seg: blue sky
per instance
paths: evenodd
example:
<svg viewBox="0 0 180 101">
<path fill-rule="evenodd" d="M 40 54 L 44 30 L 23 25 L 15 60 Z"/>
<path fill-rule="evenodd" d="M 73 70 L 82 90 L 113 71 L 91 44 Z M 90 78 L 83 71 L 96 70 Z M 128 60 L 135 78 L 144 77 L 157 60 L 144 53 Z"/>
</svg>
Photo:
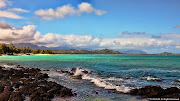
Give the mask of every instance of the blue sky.
<svg viewBox="0 0 180 101">
<path fill-rule="evenodd" d="M 157 50 L 164 51 L 164 50 L 177 53 L 180 52 L 180 25 L 180 12 L 180 1 L 178 0 L 44 0 L 0 0 L 1 1 L 5 1 L 6 6 L 0 6 L 0 11 L 8 11 L 8 9 L 16 8 L 20 8 L 29 12 L 25 12 L 15 11 L 17 12 L 10 11 L 13 13 L 20 16 L 22 18 L 13 18 L 0 15 L 0 21 L 5 21 L 6 23 L 15 27 L 21 27 L 25 26 L 32 25 L 36 26 L 35 33 L 36 31 L 40 32 L 41 40 L 49 40 L 44 37 L 49 33 L 57 34 L 66 37 L 72 35 L 81 35 L 85 41 L 85 36 L 92 37 L 91 41 L 98 39 L 102 43 L 96 43 L 84 45 L 74 45 L 70 44 L 61 42 L 59 44 L 52 44 L 52 42 L 47 44 L 40 42 L 29 40 L 29 42 L 39 45 L 43 45 L 51 47 L 61 46 L 69 45 L 67 46 L 76 47 L 96 48 L 125 49 L 140 49 L 150 53 L 155 53 Z M 70 5 L 74 9 L 72 11 L 68 11 L 68 14 L 63 15 L 63 17 L 58 16 L 57 14 L 61 14 L 63 12 L 59 12 L 54 16 L 47 12 L 48 9 L 52 9 L 55 13 L 58 6 L 60 8 L 66 5 Z M 127 38 L 134 39 L 135 41 L 140 40 L 141 43 L 134 44 L 134 43 L 130 41 L 126 43 L 121 42 L 120 40 L 123 40 L 124 36 Z M 87 9 L 82 11 L 77 6 L 83 3 L 87 3 L 82 8 Z M 154 42 L 149 43 L 144 41 L 143 39 L 148 39 Z M 150 37 L 153 35 L 156 36 L 160 36 L 159 39 Z M 95 13 L 99 9 L 100 14 Z M 136 33 L 144 33 L 144 35 L 140 35 Z M 148 47 L 143 43 L 148 43 L 149 47 Z M 124 32 L 129 32 L 125 34 L 120 34 Z M 68 38 L 63 38 L 63 40 L 68 40 Z M 107 39 L 109 43 L 104 42 Z M 119 44 L 124 45 L 122 48 Z M 59 41 L 62 37 L 59 36 Z M 91 8 L 86 8 L 90 6 L 90 4 Z M 115 47 L 109 47 L 113 45 Z M 6 15 L 7 13 L 2 12 Z M 156 43 L 153 45 L 151 44 Z M 164 43 L 169 42 L 170 43 Z"/>
</svg>

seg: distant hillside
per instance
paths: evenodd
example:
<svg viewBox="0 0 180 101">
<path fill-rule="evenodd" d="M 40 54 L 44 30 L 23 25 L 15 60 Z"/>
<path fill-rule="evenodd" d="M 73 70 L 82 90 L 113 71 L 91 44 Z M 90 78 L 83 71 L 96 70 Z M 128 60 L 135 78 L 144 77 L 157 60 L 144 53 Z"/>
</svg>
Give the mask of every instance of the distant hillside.
<svg viewBox="0 0 180 101">
<path fill-rule="evenodd" d="M 99 50 L 94 50 L 92 51 L 91 49 L 81 48 L 73 48 L 72 50 L 72 47 L 67 47 L 69 46 L 65 47 L 66 46 L 62 47 L 49 47 L 49 48 L 44 46 L 38 47 L 40 46 L 29 43 L 17 43 L 19 44 L 14 44 L 14 46 L 18 46 L 20 47 L 24 46 L 26 47 L 28 46 L 32 49 L 37 49 L 39 48 L 45 50 L 45 49 L 49 49 L 54 50 L 55 53 L 64 54 L 86 54 L 90 53 L 95 54 L 124 54 L 122 53 L 129 54 L 147 54 L 147 53 L 141 50 L 114 50 L 116 51 L 107 49 Z"/>
<path fill-rule="evenodd" d="M 141 50 L 123 50 L 120 52 L 127 54 L 147 54 L 147 53 Z"/>
<path fill-rule="evenodd" d="M 17 43 L 19 44 L 14 44 L 14 46 L 18 46 L 21 47 L 23 46 L 28 47 L 28 46 L 32 49 L 38 49 L 39 48 L 44 50 L 45 49 L 49 49 L 47 47 L 43 46 L 40 47 L 36 45 L 29 43 Z"/>
<path fill-rule="evenodd" d="M 122 53 L 118 51 L 108 50 L 110 49 L 96 50 L 89 51 L 87 50 L 81 50 L 71 49 L 68 49 L 64 50 L 53 50 L 54 53 L 59 54 L 122 54 Z"/>
</svg>

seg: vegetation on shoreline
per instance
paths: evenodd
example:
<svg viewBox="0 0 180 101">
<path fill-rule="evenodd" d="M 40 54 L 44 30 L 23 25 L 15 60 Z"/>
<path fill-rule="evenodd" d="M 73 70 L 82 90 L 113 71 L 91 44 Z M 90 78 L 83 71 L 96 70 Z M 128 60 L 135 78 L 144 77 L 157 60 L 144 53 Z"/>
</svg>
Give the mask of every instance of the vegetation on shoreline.
<svg viewBox="0 0 180 101">
<path fill-rule="evenodd" d="M 44 50 L 39 48 L 35 49 L 32 49 L 28 46 L 24 46 L 18 47 L 20 46 L 14 46 L 12 43 L 7 45 L 8 44 L 2 43 L 0 43 L 0 55 L 6 54 L 7 55 L 23 54 L 29 55 L 32 54 L 118 54 L 133 55 L 180 55 L 180 54 L 177 54 L 166 52 L 161 53 L 157 54 L 141 54 L 125 53 L 120 53 L 122 52 L 107 49 L 97 50 L 84 50 L 68 49 L 54 50 L 48 49 L 44 49 Z"/>
<path fill-rule="evenodd" d="M 52 50 L 47 49 L 45 50 L 39 49 L 41 48 L 35 49 L 34 50 L 29 47 L 23 47 L 25 46 L 19 47 L 17 46 L 16 48 L 12 43 L 8 45 L 7 45 L 4 43 L 0 43 L 0 54 L 8 54 L 9 55 L 18 54 L 22 53 L 20 54 L 27 54 L 31 53 L 36 54 L 53 54 Z"/>
<path fill-rule="evenodd" d="M 115 51 L 107 49 L 97 50 L 90 50 L 92 51 L 84 50 L 77 50 L 73 49 L 70 49 L 66 50 L 53 50 L 54 53 L 59 54 L 124 54 L 118 51 Z"/>
<path fill-rule="evenodd" d="M 96 50 L 89 51 L 87 50 L 77 50 L 73 49 L 65 50 L 51 50 L 49 49 L 43 50 L 39 48 L 37 49 L 31 49 L 31 48 L 27 46 L 27 47 L 24 46 L 20 47 L 16 46 L 16 48 L 12 43 L 8 45 L 7 45 L 4 43 L 1 44 L 0 42 L 0 54 L 6 54 L 10 55 L 17 54 L 31 54 L 29 53 L 38 54 L 122 54 L 122 53 L 118 51 L 108 50 L 110 49 Z"/>
</svg>

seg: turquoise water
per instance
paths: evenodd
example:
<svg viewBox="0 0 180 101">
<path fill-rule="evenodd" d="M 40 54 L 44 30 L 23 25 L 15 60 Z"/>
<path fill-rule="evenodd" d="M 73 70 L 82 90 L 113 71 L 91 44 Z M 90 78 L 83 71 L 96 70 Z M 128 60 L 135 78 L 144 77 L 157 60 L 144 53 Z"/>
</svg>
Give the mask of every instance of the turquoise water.
<svg viewBox="0 0 180 101">
<path fill-rule="evenodd" d="M 180 69 L 180 55 L 167 55 L 169 56 L 161 55 L 48 55 L 44 56 L 14 56 L 0 57 L 0 61 L 3 62 L 10 63 L 19 64 L 27 66 L 31 66 L 47 68 L 68 68 L 79 67 L 86 68 L 100 72 L 99 74 L 101 74 L 101 72 L 103 72 L 102 76 L 109 76 L 116 77 L 114 76 L 131 77 L 131 76 L 135 77 L 152 76 L 160 78 L 169 79 L 173 80 L 174 79 L 180 79 L 180 73 L 179 75 Z"/>
<path fill-rule="evenodd" d="M 34 67 L 61 69 L 68 69 L 80 67 L 84 69 L 87 69 L 93 72 L 91 75 L 91 77 L 97 78 L 104 82 L 109 82 L 107 83 L 111 85 L 118 87 L 122 85 L 126 87 L 134 88 L 141 87 L 148 85 L 153 85 L 160 86 L 164 88 L 173 87 L 178 87 L 180 86 L 180 82 L 177 81 L 180 80 L 180 55 L 167 55 L 169 56 L 161 55 L 47 55 L 45 56 L 6 56 L 0 57 L 0 63 L 3 64 L 19 64 L 25 66 Z M 154 78 L 159 78 L 163 80 L 160 82 L 151 81 L 147 80 L 147 77 Z M 107 78 L 115 78 L 115 80 L 107 80 Z M 118 78 L 122 78 L 124 80 L 119 81 Z M 68 86 L 75 86 L 69 84 Z M 67 82 L 63 84 L 66 85 Z"/>
</svg>

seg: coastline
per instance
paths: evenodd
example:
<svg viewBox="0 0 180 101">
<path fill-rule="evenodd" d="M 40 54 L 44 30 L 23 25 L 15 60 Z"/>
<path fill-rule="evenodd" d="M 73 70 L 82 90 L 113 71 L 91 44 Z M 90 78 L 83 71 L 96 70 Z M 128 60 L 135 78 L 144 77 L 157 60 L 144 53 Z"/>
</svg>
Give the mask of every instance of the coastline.
<svg viewBox="0 0 180 101">
<path fill-rule="evenodd" d="M 25 54 L 21 54 L 9 55 L 4 54 L 0 55 L 1 56 L 39 56 L 37 55 L 41 56 L 52 55 L 59 55 L 57 54 L 27 54 L 29 55 Z"/>
<path fill-rule="evenodd" d="M 153 55 L 162 56 L 166 56 L 168 55 L 154 54 L 31 54 L 33 53 L 26 55 L 28 54 L 19 54 L 11 55 L 1 54 L 0 57 L 13 56 L 41 56 L 54 55 L 143 55 L 141 56 L 148 55 Z M 180 54 L 170 54 L 173 55 L 180 55 Z"/>
<path fill-rule="evenodd" d="M 30 101 L 28 100 L 35 101 L 44 101 L 42 100 L 51 101 L 55 96 L 62 97 L 70 97 L 74 95 L 70 88 L 69 89 L 61 85 L 51 81 L 47 81 L 48 77 L 49 78 L 48 74 L 44 73 L 41 73 L 41 70 L 37 68 L 28 68 L 22 67 L 19 65 L 16 67 L 12 67 L 14 68 L 8 67 L 4 67 L 0 66 L 0 100 L 5 101 L 11 100 L 16 101 L 23 101 L 25 100 Z"/>
<path fill-rule="evenodd" d="M 21 99 L 31 99 L 32 101 L 36 101 L 37 99 L 40 101 L 42 96 L 46 96 L 44 98 L 49 100 L 49 101 L 53 99 L 63 99 L 67 100 L 68 99 L 73 99 L 73 94 L 75 98 L 77 93 L 73 93 L 72 90 L 65 87 L 61 85 L 54 81 L 48 81 L 49 75 L 46 71 L 50 71 L 50 69 L 31 68 L 27 67 L 22 67 L 19 65 L 16 67 L 4 67 L 0 66 L 1 78 L 1 83 L 0 81 L 1 88 L 0 95 L 0 99 L 8 99 L 6 98 L 13 99 L 18 99 L 18 101 L 24 101 Z M 158 86 L 144 86 L 146 87 L 133 89 L 128 92 L 120 92 L 116 91 L 114 92 L 135 96 L 133 97 L 140 96 L 141 96 L 141 99 L 158 98 L 175 98 L 175 99 L 180 97 L 178 94 L 180 93 L 180 89 L 176 87 L 172 87 L 170 88 L 164 89 Z M 74 79 L 80 80 L 84 80 L 88 81 L 89 80 L 83 79 L 82 78 L 83 74 L 88 74 L 92 72 L 84 69 L 78 68 L 72 68 L 72 70 L 64 70 L 56 71 L 60 74 L 65 74 L 70 76 Z M 98 95 L 101 91 L 102 90 L 98 91 L 94 91 L 94 93 Z M 34 90 L 32 90 L 38 87 L 40 89 Z M 36 94 L 38 94 L 41 96 L 36 96 Z M 14 96 L 14 93 L 16 97 L 11 97 Z M 56 96 L 59 94 L 60 97 Z M 2 93 L 4 92 L 9 92 L 7 93 Z M 99 87 L 99 86 L 97 84 L 96 86 Z M 61 89 L 65 89 L 65 91 L 63 90 Z M 100 87 L 101 88 L 103 89 L 103 87 Z M 24 92 L 22 91 L 27 90 Z M 53 92 L 48 92 L 51 91 Z"/>
</svg>

